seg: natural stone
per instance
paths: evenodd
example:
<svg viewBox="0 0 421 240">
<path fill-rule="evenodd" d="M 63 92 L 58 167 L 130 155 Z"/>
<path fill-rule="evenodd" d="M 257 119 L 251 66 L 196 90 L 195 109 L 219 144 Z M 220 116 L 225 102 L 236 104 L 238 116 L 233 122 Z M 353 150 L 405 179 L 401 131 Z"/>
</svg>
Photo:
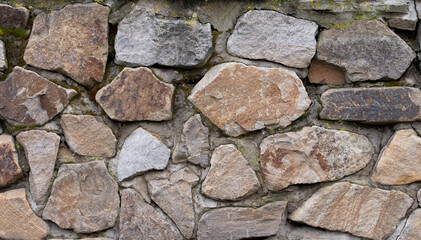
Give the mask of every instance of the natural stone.
<svg viewBox="0 0 421 240">
<path fill-rule="evenodd" d="M 279 202 L 269 203 L 258 209 L 237 207 L 228 207 L 210 210 L 204 214 L 199 221 L 198 228 L 198 239 L 217 239 L 221 240 L 225 239 L 229 240 L 240 239 L 258 238 L 267 237 L 278 233 L 282 220 L 282 216 L 287 205 L 287 202 Z"/>
<path fill-rule="evenodd" d="M 23 175 L 18 160 L 18 156 L 16 151 L 14 142 L 13 137 L 7 134 L 2 134 L 0 137 L 0 188 L 10 184 L 21 178 Z"/>
<path fill-rule="evenodd" d="M 121 186 L 128 188 L 132 188 L 139 193 L 143 200 L 148 203 L 151 203 L 151 198 L 150 198 L 147 186 L 147 182 L 144 176 L 138 176 L 129 180 L 121 182 Z"/>
<path fill-rule="evenodd" d="M 28 42 L 24 55 L 24 59 L 27 64 L 46 70 L 57 71 L 70 77 L 84 86 L 91 87 L 97 82 L 102 82 L 106 66 L 108 51 L 108 20 L 109 8 L 96 3 L 91 3 L 87 4 L 78 4 L 68 5 L 60 10 L 49 13 L 41 13 L 35 18 L 31 35 Z"/>
<path fill-rule="evenodd" d="M 313 226 L 335 231 L 341 231 L 350 233 L 357 236 L 373 239 L 383 239 L 392 233 L 397 224 L 405 215 L 408 208 L 412 205 L 413 201 L 408 195 L 402 192 L 393 190 L 389 191 L 370 187 L 362 186 L 345 182 L 340 182 L 320 189 L 289 216 L 291 220 Z"/>
<path fill-rule="evenodd" d="M 114 226 L 119 212 L 120 199 L 118 193 L 118 185 L 109 174 L 104 161 L 94 161 L 92 162 L 73 164 L 63 164 L 60 168 L 56 179 L 53 185 L 51 193 L 43 213 L 43 218 L 52 221 L 62 228 L 68 229 L 72 229 L 77 233 L 88 233 L 100 231 Z"/>
<path fill-rule="evenodd" d="M 323 93 L 321 99 L 323 109 L 320 114 L 320 118 L 331 120 L 356 121 L 367 123 L 389 123 L 415 121 L 421 119 L 421 113 L 420 109 L 421 103 L 421 92 L 418 88 L 402 87 L 379 87 L 375 88 L 354 88 L 330 89 Z"/>
<path fill-rule="evenodd" d="M 5 27 L 11 28 L 22 29 L 26 28 L 27 23 L 29 18 L 29 12 L 26 8 L 22 7 L 14 7 L 4 4 L 0 4 L 0 26 Z"/>
<path fill-rule="evenodd" d="M 317 33 L 318 27 L 316 23 L 310 21 L 299 19 L 279 13 L 279 12 L 267 10 L 251 10 L 241 16 L 238 20 L 234 30 L 227 43 L 227 49 L 230 54 L 251 59 L 263 59 L 283 64 L 290 67 L 299 68 L 307 68 L 316 52 L 316 41 L 315 37 Z"/>
<path fill-rule="evenodd" d="M 6 192 L 0 193 L 0 238 L 5 239 L 35 240 L 42 240 L 46 238 L 48 234 L 48 225 L 41 219 L 34 214 L 30 207 L 25 194 L 25 189 L 19 188 L 20 189 L 10 190 Z"/>
<path fill-rule="evenodd" d="M 417 208 L 412 212 L 407 221 L 405 226 L 397 240 L 414 240 L 421 239 L 421 209 Z"/>
<path fill-rule="evenodd" d="M 408 5 L 408 12 L 397 17 L 393 17 L 387 20 L 390 27 L 406 30 L 413 31 L 417 28 L 416 27 L 418 19 L 417 12 L 415 8 L 415 4 L 414 0 L 405 0 L 405 1 Z"/>
<path fill-rule="evenodd" d="M 247 132 L 262 129 L 266 127 L 274 128 L 280 126 L 285 127 L 298 118 L 306 111 L 310 104 L 310 100 L 302 82 L 293 71 L 279 68 L 266 68 L 250 66 L 236 63 L 225 63 L 213 67 L 193 89 L 188 99 L 205 115 L 217 126 L 231 136 L 238 136 Z"/>
<path fill-rule="evenodd" d="M 196 114 L 188 119 L 183 126 L 183 130 L 181 135 L 180 140 L 176 145 L 172 156 L 172 160 L 174 163 L 187 162 L 187 161 L 205 168 L 209 165 L 209 149 L 210 147 L 208 137 L 209 139 L 209 132 L 208 128 L 203 125 L 200 114 Z"/>
<path fill-rule="evenodd" d="M 98 91 L 95 98 L 110 118 L 120 121 L 139 121 L 146 120 L 155 121 L 170 120 L 172 117 L 172 110 L 174 90 L 174 86 L 163 82 L 156 78 L 150 69 L 142 67 L 133 69 L 131 68 L 126 68 L 108 85 Z"/>
<path fill-rule="evenodd" d="M 178 19 L 151 14 L 141 9 L 137 9 L 124 18 L 118 25 L 118 30 L 115 41 L 115 49 L 116 53 L 115 62 L 118 64 L 124 64 L 132 66 L 150 66 L 156 64 L 167 66 L 182 67 L 197 67 L 205 64 L 211 55 L 212 51 L 212 35 L 210 23 L 203 24 L 193 18 L 189 20 L 183 19 Z"/>
<path fill-rule="evenodd" d="M 250 167 L 246 159 L 242 156 L 240 151 L 232 144 L 218 146 L 213 152 L 211 160 L 211 167 L 202 185 L 202 193 L 209 197 L 218 200 L 228 200 L 235 201 L 246 197 L 257 191 L 260 187 L 259 181 L 254 171 Z"/>
<path fill-rule="evenodd" d="M 158 136 L 153 133 L 149 132 L 142 128 L 138 128 L 125 140 L 118 158 L 117 173 L 118 180 L 121 181 L 131 177 L 153 169 L 158 170 L 163 170 L 167 166 L 171 151 L 163 144 Z"/>
<path fill-rule="evenodd" d="M 101 117 L 86 115 L 74 115 L 66 114 L 61 116 L 61 125 L 63 129 L 66 141 L 71 150 L 79 155 L 99 157 L 110 157 L 114 156 L 117 141 L 112 131 L 104 122 Z"/>
<path fill-rule="evenodd" d="M 374 148 L 370 142 L 365 136 L 346 131 L 330 130 L 315 126 L 313 127 L 306 127 L 299 131 L 272 135 L 264 139 L 260 146 L 262 174 L 264 182 L 269 190 L 277 191 L 293 184 L 307 184 L 325 181 L 333 181 L 354 173 L 363 168 L 369 163 L 375 153 Z"/>
<path fill-rule="evenodd" d="M 6 70 L 7 66 L 6 49 L 5 44 L 4 42 L 0 40 L 0 71 L 2 71 Z"/>
<path fill-rule="evenodd" d="M 36 203 L 40 204 L 45 201 L 48 195 L 48 191 L 53 173 L 60 143 L 60 138 L 57 134 L 48 132 L 41 130 L 30 130 L 32 131 L 22 132 L 17 135 L 17 139 L 23 147 L 25 151 L 26 158 L 29 164 L 30 168 L 29 182 L 30 186 L 30 191 Z"/>
<path fill-rule="evenodd" d="M 372 173 L 371 180 L 386 185 L 397 185 L 406 184 L 421 180 L 421 139 L 413 129 L 404 129 L 396 132 L 391 138 L 389 142 L 380 153 L 378 161 Z"/>
<path fill-rule="evenodd" d="M 148 188 L 150 192 L 152 200 L 173 220 L 184 237 L 190 239 L 192 236 L 195 223 L 195 216 L 192 197 L 192 186 L 199 182 L 199 178 L 188 168 L 186 167 L 172 173 L 168 179 L 149 180 L 148 184 Z"/>
<path fill-rule="evenodd" d="M 5 81 L 0 82 L 0 114 L 10 123 L 18 125 L 41 125 L 52 119 L 56 115 L 63 110 L 65 106 L 69 103 L 69 99 L 76 95 L 76 91 L 71 89 L 67 89 L 53 83 L 42 77 L 36 73 L 16 66 L 8 76 Z"/>
<path fill-rule="evenodd" d="M 370 20 L 366 21 L 354 21 L 344 28 L 332 28 L 321 32 L 318 42 L 317 54 L 317 58 L 328 63 L 344 68 L 346 70 L 345 77 L 349 82 L 385 79 L 398 79 L 405 71 L 415 57 L 415 54 L 409 46 L 398 36 L 385 25 L 377 20 Z"/>
<path fill-rule="evenodd" d="M 418 205 L 421 206 L 421 190 L 420 188 L 417 192 L 417 195 Z"/>
<path fill-rule="evenodd" d="M 308 78 L 311 83 L 322 84 L 346 84 L 344 72 L 336 67 L 330 65 L 317 60 L 313 60 L 310 66 L 309 74 Z"/>
<path fill-rule="evenodd" d="M 138 193 L 131 189 L 126 189 L 121 192 L 121 202 L 120 225 L 120 240 L 162 239 L 160 240 L 175 239 L 183 239 L 183 238 L 176 228 L 168 221 L 164 214 L 161 213 L 156 210 L 150 205 L 144 202 L 144 201 Z"/>
</svg>

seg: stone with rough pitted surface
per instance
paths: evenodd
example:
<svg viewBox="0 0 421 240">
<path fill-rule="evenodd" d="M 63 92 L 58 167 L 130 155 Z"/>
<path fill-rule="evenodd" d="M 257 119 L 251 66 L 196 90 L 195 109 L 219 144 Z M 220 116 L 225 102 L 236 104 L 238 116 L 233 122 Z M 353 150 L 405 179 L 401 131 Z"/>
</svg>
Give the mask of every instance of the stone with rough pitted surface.
<svg viewBox="0 0 421 240">
<path fill-rule="evenodd" d="M 22 171 L 19 164 L 18 157 L 15 147 L 15 144 L 12 136 L 7 134 L 2 134 L 0 137 L 0 188 L 12 183 L 19 179 L 23 176 Z"/>
<path fill-rule="evenodd" d="M 26 27 L 29 17 L 29 12 L 26 8 L 22 7 L 14 7 L 4 4 L 0 4 L 0 26 L 11 28 L 20 29 L 22 29 Z"/>
</svg>

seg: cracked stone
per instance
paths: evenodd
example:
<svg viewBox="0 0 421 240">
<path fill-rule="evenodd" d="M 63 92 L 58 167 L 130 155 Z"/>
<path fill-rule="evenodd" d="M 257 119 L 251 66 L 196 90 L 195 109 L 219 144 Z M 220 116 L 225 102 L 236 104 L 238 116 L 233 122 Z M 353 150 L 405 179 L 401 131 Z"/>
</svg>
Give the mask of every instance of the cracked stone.
<svg viewBox="0 0 421 240">
<path fill-rule="evenodd" d="M 413 211 L 410 216 L 409 216 L 404 228 L 401 232 L 400 236 L 396 239 L 399 240 L 414 240 L 421 239 L 421 209 L 418 208 Z"/>
<path fill-rule="evenodd" d="M 2 134 L 0 137 L 0 188 L 8 185 L 14 182 L 23 177 L 22 172 L 18 160 L 18 156 L 15 148 L 15 144 L 12 136 L 7 134 Z"/>
</svg>

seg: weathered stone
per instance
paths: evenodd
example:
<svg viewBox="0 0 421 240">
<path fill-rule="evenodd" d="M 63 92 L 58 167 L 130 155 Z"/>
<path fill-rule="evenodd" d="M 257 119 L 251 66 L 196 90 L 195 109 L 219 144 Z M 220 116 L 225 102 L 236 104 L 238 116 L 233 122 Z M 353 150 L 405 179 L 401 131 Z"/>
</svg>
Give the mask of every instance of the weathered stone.
<svg viewBox="0 0 421 240">
<path fill-rule="evenodd" d="M 332 120 L 357 121 L 367 123 L 385 123 L 402 122 L 415 121 L 421 119 L 421 113 L 420 109 L 421 103 L 421 92 L 418 88 L 402 87 L 379 87 L 377 88 L 354 88 L 330 89 L 323 93 L 321 98 L 323 109 L 320 114 L 320 118 Z"/>
<path fill-rule="evenodd" d="M 209 139 L 209 132 L 208 128 L 203 125 L 200 114 L 196 114 L 188 119 L 183 126 L 183 130 L 181 135 L 180 140 L 176 145 L 172 156 L 172 160 L 174 163 L 187 162 L 187 161 L 194 164 L 199 165 L 204 168 L 208 167 L 209 161 L 209 149 L 210 147 L 208 137 Z"/>
<path fill-rule="evenodd" d="M 25 189 L 21 188 L 19 189 L 11 190 L 6 192 L 0 193 L 0 238 L 5 239 L 37 240 L 44 240 L 48 234 L 48 225 L 41 219 L 34 214 L 30 207 L 25 194 Z"/>
<path fill-rule="evenodd" d="M 167 83 L 174 83 L 181 82 L 183 78 L 183 75 L 178 71 L 173 69 L 163 68 L 151 68 L 151 69 L 156 76 L 163 81 Z"/>
<path fill-rule="evenodd" d="M 144 202 L 144 201 L 138 193 L 131 189 L 126 189 L 121 192 L 121 202 L 120 225 L 120 240 L 130 240 L 153 239 L 159 240 L 176 239 L 183 239 L 183 238 L 176 228 L 168 221 L 165 215 L 157 211 L 150 205 Z"/>
<path fill-rule="evenodd" d="M 398 79 L 405 71 L 415 57 L 415 54 L 409 46 L 398 36 L 385 25 L 379 21 L 375 20 L 367 21 L 355 21 L 346 26 L 343 30 L 339 28 L 332 28 L 321 32 L 318 42 L 317 54 L 317 58 L 345 69 L 345 77 L 349 82 L 385 79 Z"/>
<path fill-rule="evenodd" d="M 137 191 L 145 202 L 150 203 L 151 203 L 151 198 L 150 198 L 147 186 L 147 182 L 144 176 L 138 176 L 126 181 L 121 182 L 121 186 L 128 188 L 132 188 Z"/>
<path fill-rule="evenodd" d="M 53 83 L 33 72 L 16 66 L 8 76 L 5 81 L 0 82 L 0 114 L 10 123 L 18 125 L 41 125 L 52 119 L 56 115 L 63 110 L 68 103 L 70 98 L 76 95 L 76 91 L 71 89 L 67 89 Z"/>
<path fill-rule="evenodd" d="M 315 37 L 317 33 L 318 27 L 316 23 L 296 18 L 279 13 L 275 11 L 263 10 L 250 10 L 238 19 L 237 23 L 234 30 L 227 43 L 227 49 L 230 54 L 251 59 L 263 59 L 283 64 L 290 67 L 299 68 L 307 68 L 316 51 L 316 41 Z"/>
<path fill-rule="evenodd" d="M 307 110 L 310 104 L 310 100 L 302 82 L 293 71 L 279 68 L 267 68 L 248 66 L 236 63 L 225 63 L 213 67 L 193 89 L 188 99 L 217 126 L 231 136 L 238 136 L 247 132 L 262 129 L 266 127 L 274 128 L 280 126 L 285 127 L 298 118 Z"/>
<path fill-rule="evenodd" d="M 29 18 L 29 12 L 26 8 L 22 7 L 17 7 L 17 8 L 4 4 L 0 4 L 0 26 L 11 28 L 21 29 L 26 28 L 27 23 Z"/>
<path fill-rule="evenodd" d="M 416 240 L 421 239 L 421 209 L 419 208 L 413 211 L 409 217 L 404 228 L 401 232 L 400 236 L 396 239 L 399 240 Z"/>
<path fill-rule="evenodd" d="M 378 161 L 372 173 L 371 180 L 386 185 L 397 185 L 406 184 L 421 180 L 421 139 L 413 129 L 404 129 L 396 132 L 391 138 L 389 142 L 380 153 Z"/>
<path fill-rule="evenodd" d="M 117 173 L 118 180 L 121 181 L 131 177 L 153 169 L 158 170 L 162 170 L 166 168 L 171 152 L 161 141 L 158 136 L 153 133 L 149 132 L 142 128 L 138 128 L 125 140 L 118 158 Z"/>
<path fill-rule="evenodd" d="M 188 238 L 188 239 L 192 237 L 193 231 L 195 224 L 195 217 L 192 196 L 192 186 L 198 183 L 200 179 L 188 168 L 186 167 L 172 173 L 169 179 L 150 180 L 148 183 L 148 188 L 150 192 L 152 200 L 173 220 L 184 237 Z"/>
<path fill-rule="evenodd" d="M 91 3 L 87 4 L 77 4 L 69 5 L 58 11 L 54 11 L 50 13 L 41 13 L 35 18 L 31 35 L 23 57 L 27 64 L 46 70 L 57 71 L 70 77 L 84 86 L 91 87 L 97 82 L 102 82 L 105 70 L 108 53 L 108 20 L 109 8 L 96 3 Z"/>
<path fill-rule="evenodd" d="M 18 160 L 18 156 L 15 147 L 14 141 L 12 136 L 3 133 L 0 137 L 0 188 L 12 183 L 19 179 L 23 176 Z"/>
<path fill-rule="evenodd" d="M 58 175 L 53 185 L 51 193 L 43 213 L 43 218 L 52 221 L 62 228 L 72 229 L 77 233 L 87 233 L 100 231 L 114 226 L 119 212 L 120 199 L 118 193 L 118 185 L 109 174 L 104 162 L 102 161 L 93 161 L 93 162 L 74 164 L 62 164 L 59 170 Z"/>
<path fill-rule="evenodd" d="M 289 216 L 289 219 L 316 227 L 324 228 L 330 230 L 348 232 L 357 236 L 373 239 L 383 239 L 392 233 L 399 220 L 404 217 L 408 208 L 412 205 L 413 201 L 407 194 L 394 190 L 388 191 L 380 189 L 362 186 L 345 182 L 340 182 L 323 188 L 318 191 Z"/>
<path fill-rule="evenodd" d="M 119 24 L 115 42 L 116 57 L 114 61 L 118 64 L 124 64 L 132 66 L 150 66 L 156 64 L 167 66 L 184 67 L 196 67 L 205 64 L 211 55 L 212 49 L 212 35 L 210 23 L 203 24 L 195 19 L 186 20 L 184 19 L 176 19 L 169 17 L 164 17 L 157 15 L 153 15 L 141 9 L 137 9 L 124 18 Z"/>
<path fill-rule="evenodd" d="M 338 68 L 322 62 L 317 60 L 313 60 L 310 66 L 309 74 L 308 78 L 311 83 L 322 84 L 346 84 L 344 72 Z"/>
<path fill-rule="evenodd" d="M 48 132 L 41 130 L 30 130 L 32 131 L 22 132 L 17 135 L 17 139 L 23 147 L 25 151 L 26 158 L 29 164 L 30 168 L 29 182 L 30 186 L 30 191 L 36 203 L 40 204 L 46 200 L 51 179 L 52 178 L 59 147 L 60 142 L 60 138 L 57 134 Z"/>
<path fill-rule="evenodd" d="M 72 151 L 80 155 L 100 157 L 110 157 L 114 156 L 117 141 L 112 131 L 104 122 L 101 117 L 86 115 L 74 115 L 66 114 L 61 116 L 61 125 L 63 129 L 66 141 Z"/>
<path fill-rule="evenodd" d="M 333 181 L 354 173 L 363 168 L 369 163 L 375 153 L 374 148 L 370 142 L 365 136 L 346 131 L 330 130 L 315 126 L 313 127 L 306 127 L 297 132 L 289 132 L 270 136 L 264 139 L 260 146 L 262 174 L 264 182 L 269 190 L 277 191 L 293 184 L 306 184 L 327 181 Z"/>
<path fill-rule="evenodd" d="M 174 90 L 174 86 L 163 82 L 156 78 L 152 72 L 147 68 L 140 67 L 135 69 L 129 68 L 125 68 L 110 84 L 99 90 L 96 96 L 96 100 L 101 106 L 110 118 L 120 121 L 135 121 L 148 120 L 155 121 L 170 120 L 172 117 L 172 106 Z"/>
<path fill-rule="evenodd" d="M 395 17 L 388 19 L 388 23 L 390 27 L 406 30 L 413 31 L 417 28 L 416 27 L 418 19 L 417 12 L 415 8 L 415 4 L 414 0 L 405 0 L 405 1 L 408 5 L 408 12 L 404 14 L 401 14 L 401 16 Z"/>
<path fill-rule="evenodd" d="M 211 162 L 211 167 L 202 185 L 202 193 L 209 197 L 218 200 L 228 200 L 235 201 L 246 197 L 256 192 L 260 187 L 259 181 L 254 171 L 250 167 L 246 159 L 242 156 L 240 151 L 232 144 L 220 146 L 213 151 Z"/>
<path fill-rule="evenodd" d="M 282 216 L 287 205 L 287 202 L 276 202 L 272 203 L 269 203 L 262 207 L 256 209 L 250 208 L 228 207 L 211 210 L 202 215 L 198 225 L 198 239 L 217 239 L 221 240 L 225 239 L 229 240 L 267 237 L 276 234 L 279 230 L 282 220 Z"/>
<path fill-rule="evenodd" d="M 4 42 L 0 40 L 0 71 L 2 71 L 6 70 L 7 66 L 7 62 L 6 53 L 5 43 Z"/>
</svg>

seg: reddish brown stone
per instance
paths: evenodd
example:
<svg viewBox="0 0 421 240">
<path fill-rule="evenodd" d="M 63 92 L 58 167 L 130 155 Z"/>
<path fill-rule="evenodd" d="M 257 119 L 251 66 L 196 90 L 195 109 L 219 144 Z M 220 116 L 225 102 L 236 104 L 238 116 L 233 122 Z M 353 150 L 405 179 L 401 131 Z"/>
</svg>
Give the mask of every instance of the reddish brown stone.
<svg viewBox="0 0 421 240">
<path fill-rule="evenodd" d="M 13 137 L 9 135 L 4 134 L 0 136 L 0 187 L 3 187 L 9 184 L 14 182 L 22 177 L 22 172 L 18 162 L 18 157 L 14 145 Z"/>
<path fill-rule="evenodd" d="M 309 74 L 308 78 L 311 83 L 322 84 L 346 84 L 344 72 L 338 68 L 317 60 L 313 60 L 310 66 Z"/>
</svg>

